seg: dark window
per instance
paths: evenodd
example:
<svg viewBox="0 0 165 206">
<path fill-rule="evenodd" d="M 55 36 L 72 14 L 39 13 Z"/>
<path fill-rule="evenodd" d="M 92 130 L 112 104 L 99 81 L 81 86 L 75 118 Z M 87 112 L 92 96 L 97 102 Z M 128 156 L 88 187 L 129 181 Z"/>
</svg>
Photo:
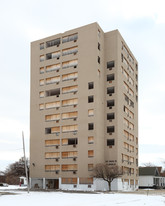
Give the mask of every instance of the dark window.
<svg viewBox="0 0 165 206">
<path fill-rule="evenodd" d="M 60 38 L 56 39 L 49 41 L 46 42 L 46 47 L 51 47 L 57 45 L 57 47 L 60 43 Z"/>
<path fill-rule="evenodd" d="M 136 94 L 136 102 L 138 102 L 138 96 Z"/>
<path fill-rule="evenodd" d="M 94 87 L 94 83 L 93 82 L 89 82 L 88 85 L 88 89 L 93 89 Z"/>
<path fill-rule="evenodd" d="M 94 96 L 88 96 L 88 103 L 90 103 L 94 102 Z"/>
<path fill-rule="evenodd" d="M 107 81 L 111 81 L 114 80 L 114 74 L 108 74 L 107 77 Z"/>
<path fill-rule="evenodd" d="M 138 92 L 138 85 L 136 85 L 136 92 Z"/>
<path fill-rule="evenodd" d="M 110 146 L 115 145 L 115 140 L 113 139 L 107 139 L 107 146 Z"/>
<path fill-rule="evenodd" d="M 114 61 L 110 61 L 108 62 L 107 63 L 107 69 L 110 69 L 114 67 L 115 65 Z"/>
<path fill-rule="evenodd" d="M 110 120 L 115 119 L 115 114 L 113 113 L 108 113 L 107 116 L 107 120 Z"/>
<path fill-rule="evenodd" d="M 138 71 L 138 64 L 136 64 L 136 71 Z"/>
<path fill-rule="evenodd" d="M 100 57 L 98 55 L 98 62 L 100 65 Z"/>
<path fill-rule="evenodd" d="M 88 130 L 93 130 L 94 128 L 94 124 L 92 123 L 88 123 Z"/>
<path fill-rule="evenodd" d="M 98 43 L 98 50 L 100 50 L 100 43 Z"/>
<path fill-rule="evenodd" d="M 107 90 L 107 94 L 111 95 L 110 96 L 115 92 L 115 88 L 113 87 L 108 87 Z"/>
<path fill-rule="evenodd" d="M 121 60 L 123 63 L 124 56 L 123 58 L 123 54 L 121 54 Z"/>
<path fill-rule="evenodd" d="M 53 54 L 50 53 L 46 54 L 46 59 L 49 60 L 47 59 L 52 59 L 52 55 Z"/>
<path fill-rule="evenodd" d="M 51 134 L 51 128 L 45 128 L 45 134 Z"/>
<path fill-rule="evenodd" d="M 136 81 L 138 81 L 138 75 L 136 73 Z"/>
<path fill-rule="evenodd" d="M 78 139 L 76 138 L 70 138 L 72 139 L 68 139 L 68 145 L 77 145 L 78 143 Z"/>
<path fill-rule="evenodd" d="M 59 96 L 60 94 L 60 88 L 56 89 L 46 91 L 46 97 L 51 96 Z"/>
<path fill-rule="evenodd" d="M 128 101 L 130 101 L 129 105 L 133 108 L 134 108 L 134 102 L 130 100 Z"/>
<path fill-rule="evenodd" d="M 115 104 L 114 100 L 108 100 L 107 103 L 107 107 L 113 107 Z"/>
<path fill-rule="evenodd" d="M 115 127 L 113 126 L 108 126 L 107 129 L 107 133 L 111 133 L 115 131 Z"/>
</svg>

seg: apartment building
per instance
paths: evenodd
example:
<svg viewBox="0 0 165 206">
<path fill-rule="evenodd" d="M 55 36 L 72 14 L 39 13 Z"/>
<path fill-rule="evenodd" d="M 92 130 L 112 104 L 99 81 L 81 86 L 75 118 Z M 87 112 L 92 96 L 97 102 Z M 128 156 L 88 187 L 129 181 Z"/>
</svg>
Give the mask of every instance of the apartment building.
<svg viewBox="0 0 165 206">
<path fill-rule="evenodd" d="M 42 188 L 76 190 L 105 190 L 109 188 L 105 181 L 92 178 L 92 169 L 98 163 L 105 163 L 109 165 L 117 165 L 121 167 L 123 171 L 123 176 L 115 180 L 112 184 L 112 189 L 117 190 L 135 190 L 138 186 L 138 63 L 124 40 L 117 29 L 116 30 L 104 33 L 97 23 L 93 23 L 88 25 L 35 41 L 31 43 L 31 93 L 30 116 L 30 183 L 32 188 Z"/>
</svg>

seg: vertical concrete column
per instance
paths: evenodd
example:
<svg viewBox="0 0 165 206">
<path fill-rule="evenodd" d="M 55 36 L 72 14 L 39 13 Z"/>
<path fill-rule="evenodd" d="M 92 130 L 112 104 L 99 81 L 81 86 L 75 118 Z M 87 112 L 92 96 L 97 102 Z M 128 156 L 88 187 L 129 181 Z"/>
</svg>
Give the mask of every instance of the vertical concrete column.
<svg viewBox="0 0 165 206">
<path fill-rule="evenodd" d="M 45 178 L 43 178 L 43 189 L 45 189 Z"/>
<path fill-rule="evenodd" d="M 31 185 L 32 180 L 33 179 L 29 178 L 29 187 L 31 190 L 32 183 Z"/>
</svg>

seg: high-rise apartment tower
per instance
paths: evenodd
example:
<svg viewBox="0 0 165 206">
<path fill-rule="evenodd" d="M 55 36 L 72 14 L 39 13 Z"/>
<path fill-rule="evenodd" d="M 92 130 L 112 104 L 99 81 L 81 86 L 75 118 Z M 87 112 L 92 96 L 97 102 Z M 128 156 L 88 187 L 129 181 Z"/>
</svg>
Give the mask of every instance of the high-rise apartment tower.
<svg viewBox="0 0 165 206">
<path fill-rule="evenodd" d="M 88 190 L 104 190 L 108 188 L 107 183 L 102 180 L 94 179 L 91 177 L 93 167 L 98 163 L 105 163 L 109 165 L 117 165 L 121 167 L 123 171 L 123 175 L 112 183 L 112 189 L 119 190 L 123 190 L 136 189 L 138 185 L 138 64 L 134 56 L 123 39 L 118 30 L 116 30 L 104 33 L 97 23 L 93 23 L 82 27 L 39 40 L 31 43 L 31 93 L 30 116 L 30 175 L 32 188 L 50 188 Z"/>
</svg>

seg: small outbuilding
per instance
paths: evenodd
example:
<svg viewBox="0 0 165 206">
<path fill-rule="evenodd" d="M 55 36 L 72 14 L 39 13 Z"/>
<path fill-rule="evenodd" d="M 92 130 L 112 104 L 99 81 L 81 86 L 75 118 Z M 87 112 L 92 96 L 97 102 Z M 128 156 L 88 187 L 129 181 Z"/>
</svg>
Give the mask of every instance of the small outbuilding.
<svg viewBox="0 0 165 206">
<path fill-rule="evenodd" d="M 20 186 L 27 186 L 27 181 L 26 177 L 22 176 L 21 178 L 20 176 Z"/>
<path fill-rule="evenodd" d="M 161 172 L 160 167 L 139 167 L 139 188 L 161 188 L 165 187 L 165 177 L 162 176 L 160 170 Z"/>
</svg>

